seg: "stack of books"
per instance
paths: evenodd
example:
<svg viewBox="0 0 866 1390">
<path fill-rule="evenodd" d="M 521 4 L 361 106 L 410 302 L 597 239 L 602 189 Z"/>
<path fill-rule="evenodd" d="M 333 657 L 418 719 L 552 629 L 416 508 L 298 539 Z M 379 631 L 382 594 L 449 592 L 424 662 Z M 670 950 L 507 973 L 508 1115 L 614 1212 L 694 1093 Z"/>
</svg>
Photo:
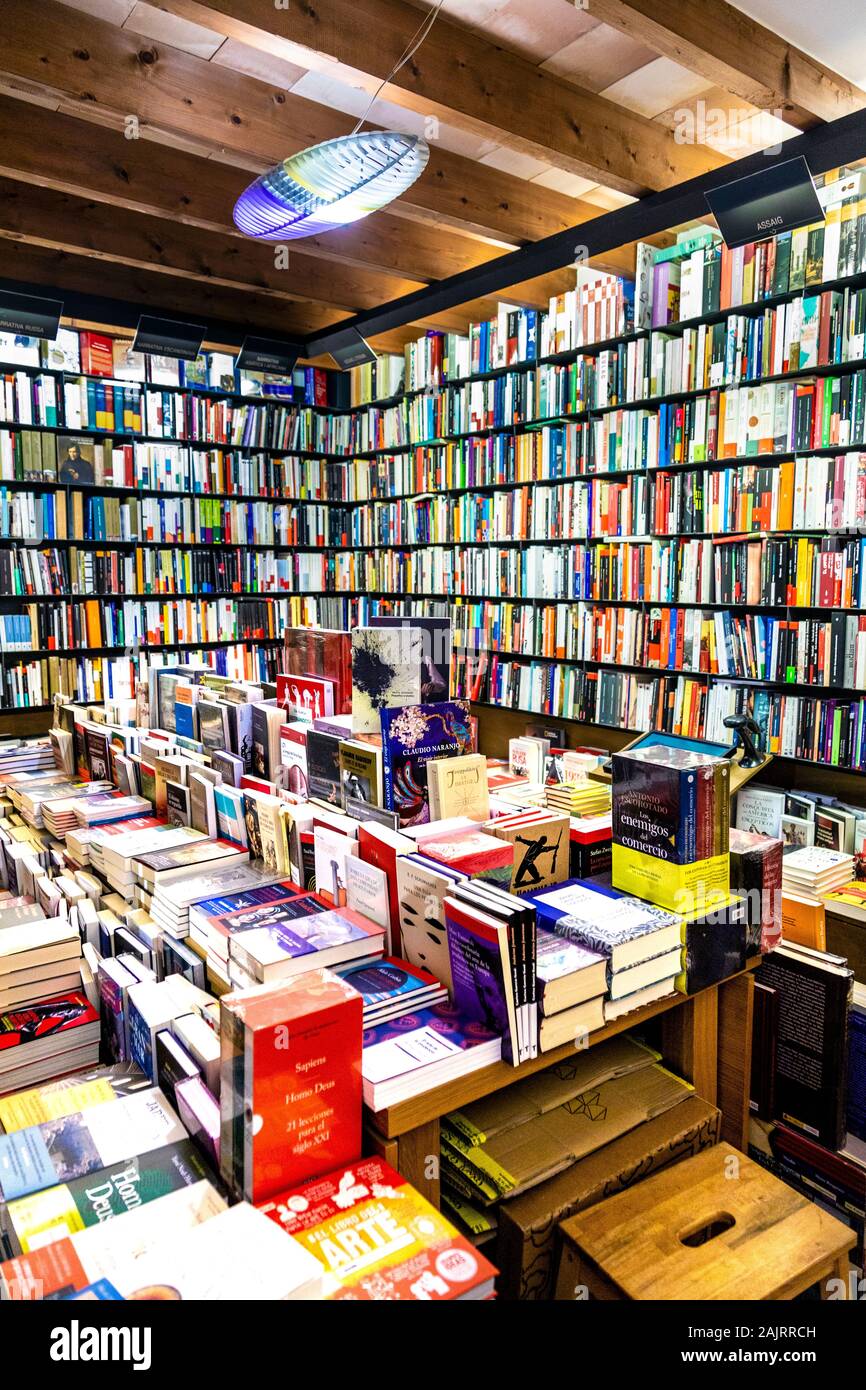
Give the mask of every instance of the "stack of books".
<svg viewBox="0 0 866 1390">
<path fill-rule="evenodd" d="M 532 895 L 539 921 L 562 940 L 575 942 L 607 961 L 607 987 L 604 1005 L 604 1021 L 608 1022 L 674 992 L 681 967 L 681 924 L 676 915 L 647 902 L 573 880 L 559 889 Z"/>
<path fill-rule="evenodd" d="M 34 920 L 4 927 L 0 932 L 0 1010 L 17 1010 L 71 990 L 81 989 L 81 943 L 78 930 L 66 917 L 58 916 L 50 919 Z"/>
<path fill-rule="evenodd" d="M 538 1055 L 538 1018 L 536 1000 L 536 914 L 532 903 L 488 883 L 463 881 L 443 901 L 450 960 L 453 1002 L 463 1017 L 501 1034 L 503 1059 L 517 1065 Z"/>
<path fill-rule="evenodd" d="M 348 984 L 360 994 L 363 1002 L 363 1021 L 365 1029 L 447 1001 L 448 991 L 435 975 L 404 960 L 386 956 L 381 960 L 338 968 L 336 973 Z"/>
<path fill-rule="evenodd" d="M 0 1015 L 0 1092 L 19 1089 L 79 1068 L 91 1066 L 99 1059 L 100 1016 L 81 989 L 73 989 L 57 995 L 42 999 L 25 1007 L 5 1010 Z"/>
<path fill-rule="evenodd" d="M 674 911 L 704 910 L 715 901 L 725 901 L 729 893 L 730 765 L 724 760 L 675 744 L 660 742 L 613 754 L 612 764 L 612 886 Z"/>
<path fill-rule="evenodd" d="M 589 949 L 575 941 L 567 940 L 544 927 L 539 927 L 537 933 L 537 963 L 536 968 L 539 1014 L 539 1050 L 543 1053 L 567 1043 L 579 1044 L 588 1034 L 604 1025 L 605 1017 L 604 1009 L 607 992 L 607 959 L 605 955 Z"/>
<path fill-rule="evenodd" d="M 230 868 L 218 868 L 212 873 L 205 873 L 168 884 L 159 882 L 155 885 L 149 904 L 151 915 L 164 929 L 177 939 L 186 939 L 190 930 L 190 910 L 193 905 L 203 903 L 208 900 L 279 882 L 280 875 L 270 872 L 259 861 L 249 861 Z M 206 950 L 207 942 L 203 940 L 202 944 Z"/>
<path fill-rule="evenodd" d="M 790 891 L 803 897 L 817 899 L 824 893 L 830 892 L 850 882 L 854 875 L 854 856 L 840 851 L 815 846 L 794 851 L 784 856 L 782 863 L 782 885 L 784 893 Z"/>
<path fill-rule="evenodd" d="M 0 739 L 0 784 L 8 777 L 23 773 L 35 773 L 52 770 L 55 766 L 54 752 L 49 737 L 28 739 L 8 738 Z"/>
<path fill-rule="evenodd" d="M 575 817 L 594 817 L 609 814 L 611 809 L 611 788 L 602 783 L 588 780 L 583 783 L 560 782 L 547 787 L 545 791 L 545 801 L 548 808 L 564 811 Z"/>
<path fill-rule="evenodd" d="M 467 1020 L 450 1004 L 441 1004 L 386 1024 L 380 1024 L 364 1034 L 363 1059 L 363 1103 L 375 1112 L 387 1108 L 499 1061 L 502 1054 L 502 1036 L 478 1022 Z"/>
</svg>

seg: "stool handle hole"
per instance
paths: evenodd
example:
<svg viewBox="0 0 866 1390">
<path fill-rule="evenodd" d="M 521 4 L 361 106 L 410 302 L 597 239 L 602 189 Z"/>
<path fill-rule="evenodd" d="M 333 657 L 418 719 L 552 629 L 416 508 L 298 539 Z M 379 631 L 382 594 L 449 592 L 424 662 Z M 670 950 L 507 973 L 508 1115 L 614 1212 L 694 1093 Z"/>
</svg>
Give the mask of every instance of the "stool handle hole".
<svg viewBox="0 0 866 1390">
<path fill-rule="evenodd" d="M 701 1246 L 732 1228 L 736 1223 L 735 1217 L 727 1212 L 719 1212 L 709 1217 L 702 1217 L 699 1224 L 688 1227 L 680 1234 L 678 1238 L 681 1244 L 693 1248 Z"/>
</svg>

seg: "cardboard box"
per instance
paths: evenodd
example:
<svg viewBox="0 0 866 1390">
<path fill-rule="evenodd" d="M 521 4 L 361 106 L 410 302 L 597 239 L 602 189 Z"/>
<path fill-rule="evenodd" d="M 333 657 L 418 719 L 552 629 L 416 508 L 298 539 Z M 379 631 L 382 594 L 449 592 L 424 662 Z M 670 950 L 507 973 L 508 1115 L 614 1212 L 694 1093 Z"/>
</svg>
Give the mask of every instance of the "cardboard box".
<svg viewBox="0 0 866 1390">
<path fill-rule="evenodd" d="M 554 1297 L 560 1242 L 557 1223 L 677 1161 L 693 1155 L 719 1141 L 721 1125 L 720 1110 L 692 1094 L 673 1109 L 636 1127 L 531 1191 L 499 1205 L 499 1231 L 494 1262 L 502 1272 L 497 1285 L 502 1299 L 542 1300 Z M 559 1296 L 573 1298 L 573 1288 Z"/>
</svg>

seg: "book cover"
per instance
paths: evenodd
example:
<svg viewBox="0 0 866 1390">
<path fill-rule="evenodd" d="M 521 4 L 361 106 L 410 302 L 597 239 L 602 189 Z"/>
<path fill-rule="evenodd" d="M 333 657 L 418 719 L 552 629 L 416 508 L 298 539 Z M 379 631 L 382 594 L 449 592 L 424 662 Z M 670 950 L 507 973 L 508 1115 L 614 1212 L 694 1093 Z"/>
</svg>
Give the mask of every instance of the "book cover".
<svg viewBox="0 0 866 1390">
<path fill-rule="evenodd" d="M 323 1296 L 328 1299 L 426 1301 L 441 1301 L 484 1296 L 491 1292 L 496 1271 L 471 1243 L 395 1171 L 378 1158 L 366 1158 L 295 1190 L 283 1191 L 260 1208 L 319 1261 L 323 1271 Z"/>
<path fill-rule="evenodd" d="M 427 764 L 433 759 L 458 757 L 472 752 L 469 701 L 451 701 L 433 705 L 407 704 L 401 708 L 382 708 L 380 712 L 382 735 L 385 806 L 398 812 L 401 827 L 427 822 L 431 819 L 427 781 Z"/>
<path fill-rule="evenodd" d="M 453 1004 L 462 1016 L 481 1023 L 485 1028 L 502 1036 L 502 1058 L 517 1065 L 519 1061 L 518 1030 L 509 928 L 505 923 L 455 898 L 445 897 L 444 908 L 453 986 Z"/>
<path fill-rule="evenodd" d="M 306 737 L 307 794 L 314 800 L 330 806 L 342 806 L 340 759 L 340 740 L 337 736 L 310 729 Z"/>
<path fill-rule="evenodd" d="M 311 723 L 314 719 L 335 715 L 335 682 L 323 677 L 277 674 L 277 704 L 286 711 L 287 719 Z"/>
<path fill-rule="evenodd" d="M 93 1172 L 137 1152 L 145 1152 L 185 1138 L 183 1127 L 161 1092 L 155 1088 L 69 1115 L 63 1116 L 11 1135 L 0 1135 L 0 1187 L 6 1202 Z"/>
<path fill-rule="evenodd" d="M 427 762 L 427 781 L 432 821 L 462 816 L 481 822 L 486 821 L 490 813 L 490 802 L 487 775 L 487 758 L 480 754 L 467 754 Z"/>
<path fill-rule="evenodd" d="M 100 1065 L 0 1098 L 0 1125 L 7 1134 L 86 1109 L 93 1105 L 106 1103 L 122 1096 L 150 1088 L 151 1082 L 135 1063 L 127 1062 L 120 1064 Z"/>
<path fill-rule="evenodd" d="M 762 961 L 755 978 L 779 995 L 779 1018 L 775 1081 L 776 1115 L 835 1151 L 845 1142 L 848 1033 L 853 974 L 838 957 L 783 943 Z"/>
<path fill-rule="evenodd" d="M 370 621 L 371 627 L 409 628 L 421 632 L 421 680 L 420 699 L 422 703 L 435 703 L 449 700 L 450 696 L 453 632 L 450 618 L 432 616 L 428 617 L 380 615 L 374 615 Z"/>
<path fill-rule="evenodd" d="M 221 1000 L 221 1034 L 223 1039 L 221 1100 L 221 1168 L 224 1178 L 238 1195 L 257 1203 L 290 1186 L 352 1160 L 361 1149 L 361 1076 L 362 1002 L 358 994 L 328 970 L 311 970 L 303 975 L 246 993 L 224 995 Z"/>
<path fill-rule="evenodd" d="M 289 628 L 285 634 L 284 657 L 286 675 L 323 677 L 334 682 L 335 714 L 352 714 L 352 651 L 351 638 L 348 632 L 327 629 Z"/>
<path fill-rule="evenodd" d="M 383 756 L 381 748 L 371 743 L 341 739 L 339 746 L 339 758 L 342 796 L 344 806 L 351 800 L 381 807 L 383 799 Z"/>
<path fill-rule="evenodd" d="M 358 627 L 352 630 L 352 730 L 356 733 L 379 733 L 381 713 L 387 709 L 419 704 L 421 692 L 421 662 L 423 639 L 418 629 L 399 627 L 389 628 Z"/>
<path fill-rule="evenodd" d="M 183 1138 L 157 1149 L 120 1160 L 92 1173 L 10 1202 L 5 1215 L 15 1254 L 26 1254 L 62 1238 L 135 1210 L 167 1194 L 208 1178 L 211 1172 L 190 1139 Z"/>
<path fill-rule="evenodd" d="M 518 818 L 503 818 L 488 822 L 484 829 L 513 845 L 513 859 L 510 891 L 519 894 L 535 892 L 568 879 L 570 867 L 570 817 L 566 814 L 545 813 L 542 817 L 523 816 Z"/>
</svg>

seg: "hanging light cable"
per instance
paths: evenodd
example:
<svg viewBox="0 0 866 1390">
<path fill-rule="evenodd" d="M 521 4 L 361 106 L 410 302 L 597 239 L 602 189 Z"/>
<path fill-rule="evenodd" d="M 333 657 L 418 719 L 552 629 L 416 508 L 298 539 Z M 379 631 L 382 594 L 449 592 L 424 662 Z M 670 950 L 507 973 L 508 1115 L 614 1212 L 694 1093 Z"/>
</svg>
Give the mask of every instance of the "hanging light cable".
<svg viewBox="0 0 866 1390">
<path fill-rule="evenodd" d="M 428 35 L 445 1 L 439 0 L 410 40 L 401 57 L 376 89 L 349 135 L 312 146 L 283 161 L 250 184 L 239 197 L 233 212 L 234 224 L 245 234 L 260 240 L 281 241 L 322 233 L 352 223 L 389 204 L 415 182 L 429 161 L 429 148 L 423 137 L 394 131 L 360 131 L 382 90 L 414 55 Z"/>
</svg>

